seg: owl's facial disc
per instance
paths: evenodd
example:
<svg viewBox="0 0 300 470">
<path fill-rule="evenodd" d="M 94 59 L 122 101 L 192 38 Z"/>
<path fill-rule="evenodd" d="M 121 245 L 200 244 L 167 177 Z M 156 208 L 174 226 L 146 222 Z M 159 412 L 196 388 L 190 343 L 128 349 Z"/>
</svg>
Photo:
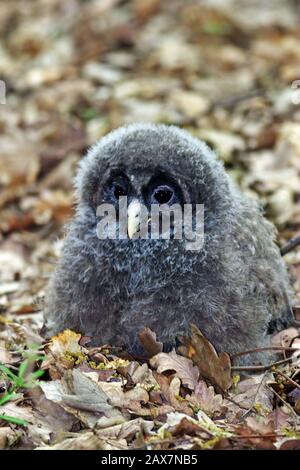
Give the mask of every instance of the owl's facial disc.
<svg viewBox="0 0 300 470">
<path fill-rule="evenodd" d="M 181 189 L 180 184 L 174 177 L 157 170 L 146 172 L 132 170 L 128 174 L 123 170 L 115 168 L 108 173 L 101 197 L 101 203 L 112 204 L 115 208 L 118 221 L 119 227 L 124 227 L 122 220 L 124 221 L 122 213 L 124 200 L 125 196 L 125 209 L 127 205 L 127 234 L 130 239 L 141 238 L 148 238 L 152 233 L 152 224 L 155 228 L 156 215 L 152 221 L 151 219 L 153 209 L 157 214 L 157 206 L 164 207 L 180 206 L 183 207 L 185 199 L 183 190 Z M 171 218 L 170 236 L 174 236 L 173 215 Z M 163 235 L 161 231 L 159 238 Z"/>
</svg>

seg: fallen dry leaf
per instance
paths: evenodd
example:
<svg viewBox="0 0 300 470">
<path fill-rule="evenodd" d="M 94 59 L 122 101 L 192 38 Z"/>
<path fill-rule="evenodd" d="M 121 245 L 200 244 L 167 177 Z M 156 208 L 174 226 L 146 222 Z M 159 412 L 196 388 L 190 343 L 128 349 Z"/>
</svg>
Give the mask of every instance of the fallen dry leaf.
<svg viewBox="0 0 300 470">
<path fill-rule="evenodd" d="M 274 427 L 277 431 L 281 432 L 285 429 L 286 429 L 290 428 L 292 421 L 290 410 L 285 410 L 284 407 L 277 407 L 268 415 L 266 417 L 267 420 L 274 423 Z"/>
<path fill-rule="evenodd" d="M 123 385 L 121 381 L 118 382 L 105 382 L 99 384 L 105 392 L 109 398 L 110 402 L 115 406 L 121 408 L 128 408 L 130 409 L 140 405 L 140 401 L 141 402 L 147 403 L 149 400 L 149 396 L 147 391 L 142 387 L 137 385 L 129 391 L 123 392 Z"/>
<path fill-rule="evenodd" d="M 132 381 L 136 384 L 141 383 L 143 383 L 144 387 L 149 390 L 156 389 L 158 384 L 157 383 L 153 375 L 152 369 L 151 371 L 146 363 L 138 366 L 132 374 L 131 377 Z"/>
<path fill-rule="evenodd" d="M 156 338 L 156 334 L 149 328 L 145 328 L 145 329 L 138 334 L 138 335 L 140 342 L 147 353 L 149 358 L 159 353 L 163 350 L 163 345 L 162 343 L 157 341 Z"/>
<path fill-rule="evenodd" d="M 208 385 L 202 380 L 197 383 L 195 388 L 194 393 L 186 396 L 186 399 L 191 402 L 194 406 L 198 407 L 210 416 L 214 415 L 215 412 L 220 412 L 222 408 L 225 409 L 223 402 L 223 398 L 220 394 L 216 394 L 213 387 Z"/>
<path fill-rule="evenodd" d="M 116 440 L 123 439 L 130 440 L 134 438 L 138 433 L 142 433 L 146 435 L 151 435 L 151 430 L 153 429 L 154 425 L 153 421 L 147 421 L 142 418 L 137 418 L 130 421 L 120 424 L 114 426 L 108 427 L 101 429 L 97 429 L 97 436 L 107 439 L 118 439 Z"/>
<path fill-rule="evenodd" d="M 109 397 L 98 384 L 77 369 L 73 369 L 73 371 L 67 371 L 64 377 L 64 381 L 42 382 L 40 385 L 47 399 L 59 404 L 68 412 L 72 414 L 90 427 L 94 427 L 97 422 L 102 422 L 112 424 L 123 422 L 124 418 L 118 409 L 109 404 Z"/>
<path fill-rule="evenodd" d="M 72 331 L 67 329 L 66 330 L 51 338 L 51 339 L 45 350 L 47 354 L 47 358 L 43 364 L 43 369 L 55 369 L 50 371 L 53 377 L 56 373 L 56 369 L 59 368 L 65 369 L 69 369 L 73 367 L 76 360 L 80 357 L 83 359 L 85 357 L 83 353 L 84 349 L 79 343 L 81 335 Z"/>
<path fill-rule="evenodd" d="M 197 424 L 188 419 L 189 418 L 183 417 L 185 418 L 182 418 L 179 424 L 178 424 L 173 428 L 169 428 L 169 432 L 174 436 L 182 436 L 186 435 L 191 436 L 196 435 L 201 433 L 201 430 L 203 433 L 203 429 Z"/>
<path fill-rule="evenodd" d="M 78 422 L 74 416 L 66 411 L 57 403 L 53 401 L 47 399 L 41 388 L 36 387 L 34 390 L 30 390 L 28 394 L 32 402 L 34 411 L 40 418 L 42 420 L 52 427 L 53 435 L 55 439 L 56 434 L 65 431 L 70 431 Z"/>
<path fill-rule="evenodd" d="M 13 402 L 9 402 L 1 406 L 0 411 L 1 409 L 1 414 L 6 415 L 8 415 L 19 419 L 24 420 L 30 423 L 34 423 L 35 422 L 34 413 L 33 415 L 32 407 L 26 406 L 28 407 L 22 407 Z"/>
<path fill-rule="evenodd" d="M 193 363 L 191 360 L 177 354 L 175 350 L 173 350 L 169 353 L 160 353 L 150 359 L 150 363 L 153 368 L 156 368 L 159 373 L 172 370 L 175 371 L 178 376 L 181 380 L 183 385 L 186 386 L 192 390 L 194 390 L 198 380 L 199 376 L 199 371 L 197 367 L 193 365 Z"/>
<path fill-rule="evenodd" d="M 52 356 L 57 357 L 61 356 L 67 352 L 76 353 L 81 351 L 81 346 L 80 348 L 79 342 L 81 335 L 72 331 L 68 329 L 51 338 L 49 347 L 49 351 L 54 355 Z"/>
<path fill-rule="evenodd" d="M 273 423 L 268 420 L 262 418 L 248 417 L 245 421 L 247 426 L 254 432 L 258 434 L 266 435 L 267 434 L 274 434 L 274 427 Z"/>
<path fill-rule="evenodd" d="M 214 347 L 205 337 L 195 325 L 191 325 L 191 334 L 186 344 L 188 357 L 192 359 L 197 366 L 202 376 L 210 381 L 214 385 L 218 387 L 223 391 L 225 391 L 230 388 L 232 382 L 231 377 L 231 363 L 229 355 L 225 352 L 222 352 L 218 355 Z"/>
<path fill-rule="evenodd" d="M 267 386 L 268 378 L 265 374 L 260 374 L 244 380 L 238 383 L 236 392 L 231 397 L 235 403 L 224 400 L 225 403 L 229 410 L 234 410 L 234 415 L 238 412 L 245 413 L 245 410 L 251 410 L 253 406 L 257 410 L 259 414 L 266 415 L 272 411 L 273 407 L 273 401 L 274 395 L 271 389 Z M 243 410 L 240 409 L 238 405 L 242 406 Z"/>
<path fill-rule="evenodd" d="M 2 450 L 14 444 L 14 443 L 18 438 L 17 434 L 14 431 L 14 430 L 9 427 L 5 427 L 0 427 L 0 450 Z"/>
<path fill-rule="evenodd" d="M 115 440 L 103 439 L 91 432 L 84 432 L 73 437 L 67 438 L 56 444 L 49 446 L 45 446 L 37 447 L 36 450 L 104 450 L 108 451 L 115 450 L 127 450 L 127 445 L 125 439 L 119 440 Z"/>
<path fill-rule="evenodd" d="M 290 347 L 293 346 L 293 341 L 299 334 L 297 329 L 293 327 L 281 331 L 272 337 L 272 346 Z"/>
<path fill-rule="evenodd" d="M 193 415 L 192 410 L 187 401 L 181 399 L 180 393 L 180 389 L 181 383 L 179 377 L 174 377 L 170 379 L 158 373 L 155 373 L 154 376 L 159 385 L 160 385 L 161 391 L 166 400 L 170 405 L 168 412 L 176 410 L 176 411 L 184 413 L 189 416 Z"/>
<path fill-rule="evenodd" d="M 300 450 L 300 439 L 289 439 L 291 440 L 287 440 L 281 445 L 280 450 Z"/>
<path fill-rule="evenodd" d="M 242 449 L 271 450 L 277 450 L 272 440 L 273 436 L 261 436 L 257 437 L 247 426 L 244 426 L 239 429 L 239 434 L 242 439 L 238 441 L 238 446 L 235 447 L 238 449 Z"/>
</svg>

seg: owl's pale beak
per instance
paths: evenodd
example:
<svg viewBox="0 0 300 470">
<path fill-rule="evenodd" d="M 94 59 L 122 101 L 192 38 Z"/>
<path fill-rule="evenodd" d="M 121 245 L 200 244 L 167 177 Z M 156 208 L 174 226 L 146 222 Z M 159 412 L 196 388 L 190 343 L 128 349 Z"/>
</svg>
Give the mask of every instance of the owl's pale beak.
<svg viewBox="0 0 300 470">
<path fill-rule="evenodd" d="M 141 212 L 141 205 L 138 199 L 133 199 L 131 203 L 129 205 L 127 211 L 127 229 L 129 238 L 132 239 L 136 233 L 137 234 L 140 230 Z"/>
</svg>

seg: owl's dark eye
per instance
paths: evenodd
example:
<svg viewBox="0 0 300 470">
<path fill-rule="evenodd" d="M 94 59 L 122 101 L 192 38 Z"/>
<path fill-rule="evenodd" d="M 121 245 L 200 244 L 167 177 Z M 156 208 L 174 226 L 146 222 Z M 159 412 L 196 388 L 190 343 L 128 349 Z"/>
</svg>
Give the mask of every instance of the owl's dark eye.
<svg viewBox="0 0 300 470">
<path fill-rule="evenodd" d="M 128 177 L 123 172 L 114 170 L 110 173 L 109 177 L 104 185 L 104 200 L 114 203 L 118 202 L 119 198 L 127 196 L 130 194 L 130 183 Z"/>
<path fill-rule="evenodd" d="M 160 185 L 153 190 L 152 195 L 152 201 L 161 205 L 161 204 L 165 204 L 170 203 L 173 198 L 174 194 L 174 190 L 170 187 L 166 185 Z"/>
<path fill-rule="evenodd" d="M 127 191 L 126 188 L 118 184 L 114 184 L 113 190 L 114 194 L 114 197 L 117 199 L 123 196 L 125 196 L 127 195 Z"/>
</svg>

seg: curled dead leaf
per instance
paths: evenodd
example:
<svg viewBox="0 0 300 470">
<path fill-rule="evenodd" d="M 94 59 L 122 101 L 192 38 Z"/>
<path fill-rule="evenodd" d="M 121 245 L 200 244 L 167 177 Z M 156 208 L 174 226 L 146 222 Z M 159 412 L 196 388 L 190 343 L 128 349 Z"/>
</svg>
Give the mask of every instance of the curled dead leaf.
<svg viewBox="0 0 300 470">
<path fill-rule="evenodd" d="M 144 328 L 138 335 L 140 342 L 147 353 L 149 358 L 163 351 L 163 345 L 162 343 L 157 341 L 156 338 L 156 333 L 155 333 L 149 328 Z"/>
<path fill-rule="evenodd" d="M 195 364 L 197 365 L 201 375 L 208 380 L 214 385 L 225 391 L 230 388 L 232 383 L 231 374 L 231 362 L 230 357 L 226 352 L 222 352 L 218 355 L 214 347 L 205 337 L 199 329 L 195 325 L 191 325 L 191 332 L 190 336 L 186 342 L 187 349 L 186 353 L 188 357 L 192 359 Z"/>
<path fill-rule="evenodd" d="M 81 339 L 81 334 L 76 333 L 68 329 L 51 338 L 50 350 L 54 356 L 63 355 L 67 351 L 75 353 L 81 350 L 79 343 L 80 337 Z"/>
<path fill-rule="evenodd" d="M 178 355 L 174 349 L 169 353 L 160 353 L 153 357 L 150 361 L 151 366 L 156 369 L 160 373 L 167 371 L 174 370 L 178 376 L 181 380 L 183 385 L 186 386 L 192 390 L 194 390 L 198 380 L 199 376 L 199 372 L 198 368 L 194 366 L 192 361 L 185 357 Z"/>
</svg>

